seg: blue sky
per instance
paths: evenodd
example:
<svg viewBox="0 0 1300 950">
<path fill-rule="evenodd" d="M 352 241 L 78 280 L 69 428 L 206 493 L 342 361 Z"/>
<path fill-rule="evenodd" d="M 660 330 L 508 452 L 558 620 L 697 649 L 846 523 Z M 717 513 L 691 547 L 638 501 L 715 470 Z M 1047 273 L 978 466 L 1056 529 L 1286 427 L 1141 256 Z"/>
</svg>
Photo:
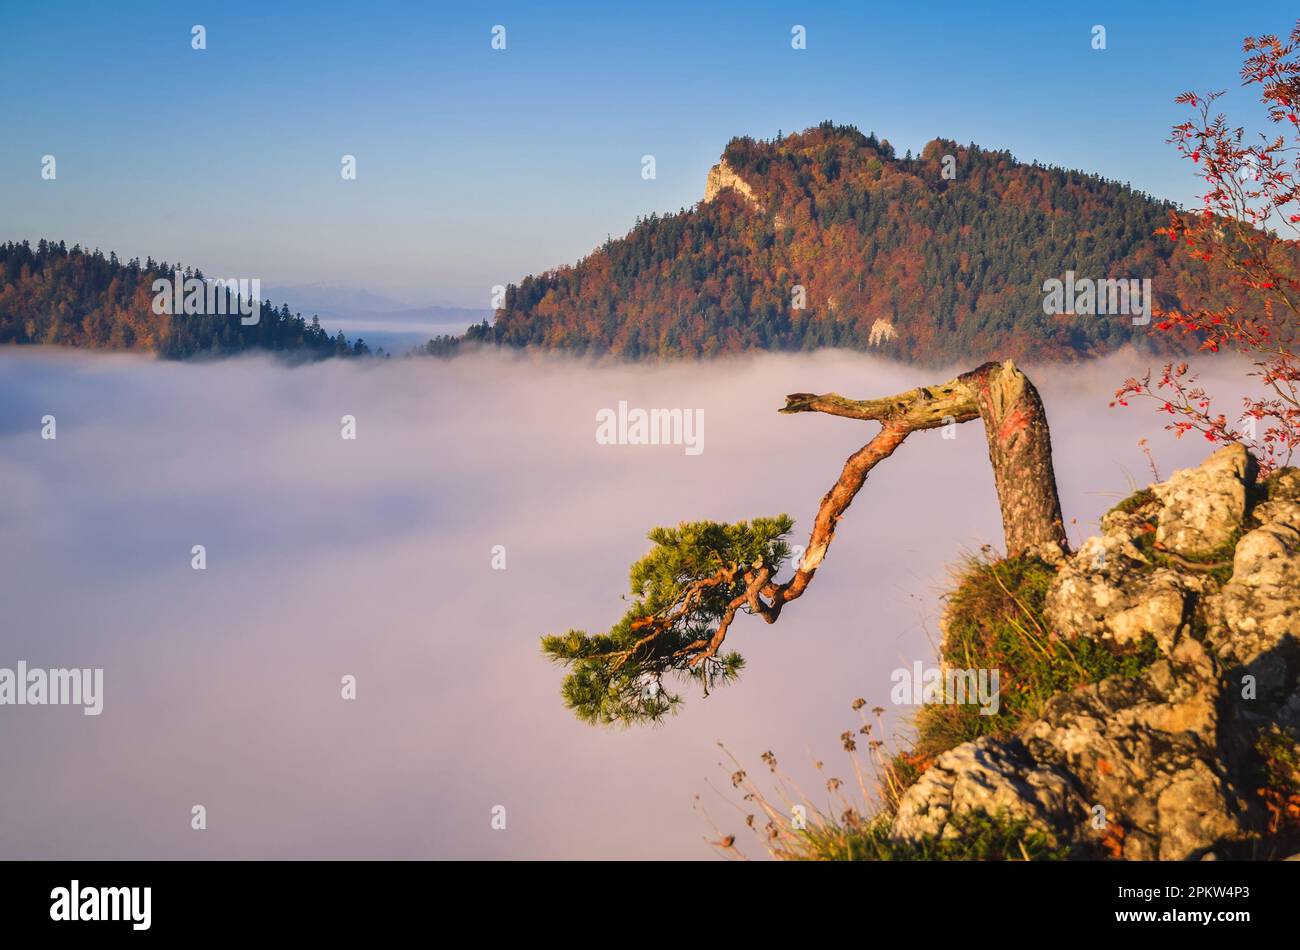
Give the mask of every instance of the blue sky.
<svg viewBox="0 0 1300 950">
<path fill-rule="evenodd" d="M 831 119 L 886 136 L 900 152 L 939 136 L 1011 150 L 1017 157 L 1090 170 L 1182 202 L 1196 195 L 1195 180 L 1163 139 L 1182 111 L 1170 100 L 1184 89 L 1237 89 L 1241 36 L 1289 30 L 1299 12 L 1291 3 L 1227 5 L 1196 2 L 870 3 L 439 4 L 435 3 L 94 3 L 0 5 L 0 239 L 50 238 L 200 265 L 209 274 L 260 277 L 266 286 L 318 282 L 370 289 L 409 302 L 486 307 L 491 286 L 576 259 L 651 212 L 675 211 L 700 199 L 708 169 L 732 135 L 774 136 Z M 1252 122 L 1257 112 L 1240 92 L 1226 99 L 1232 118 Z M 357 181 L 340 178 L 342 155 L 357 156 Z M 39 177 L 44 154 L 57 156 L 57 181 Z M 207 50 L 190 49 L 193 24 L 207 27 Z M 793 24 L 807 27 L 807 50 L 790 48 Z M 1107 50 L 1090 48 L 1092 25 L 1106 26 Z M 491 27 L 506 26 L 506 50 L 490 49 Z M 656 156 L 657 179 L 640 177 L 643 154 Z"/>
</svg>

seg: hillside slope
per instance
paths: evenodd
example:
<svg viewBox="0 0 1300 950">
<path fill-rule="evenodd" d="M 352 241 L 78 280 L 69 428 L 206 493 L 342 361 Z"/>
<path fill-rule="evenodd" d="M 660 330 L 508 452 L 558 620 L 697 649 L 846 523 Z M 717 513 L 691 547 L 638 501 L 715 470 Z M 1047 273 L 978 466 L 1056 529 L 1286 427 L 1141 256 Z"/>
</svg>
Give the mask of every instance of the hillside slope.
<svg viewBox="0 0 1300 950">
<path fill-rule="evenodd" d="M 706 181 L 706 201 L 674 215 L 652 216 L 577 263 L 512 284 L 493 326 L 471 328 L 470 339 L 642 357 L 703 356 L 754 349 L 873 348 L 898 358 L 929 363 L 1011 357 L 1067 360 L 1103 354 L 1131 341 L 1147 342 L 1147 329 L 1124 316 L 1045 315 L 1043 282 L 1073 272 L 1082 279 L 1150 279 L 1154 303 L 1213 299 L 1216 283 L 1200 264 L 1190 265 L 1153 231 L 1167 223 L 1171 205 L 1095 175 L 1019 163 L 1008 154 L 936 139 L 917 158 L 896 156 L 889 143 L 847 127 L 824 125 L 774 141 L 733 138 Z M 804 287 L 804 308 L 795 307 L 797 285 Z"/>
<path fill-rule="evenodd" d="M 118 350 L 140 350 L 175 359 L 228 355 L 252 349 L 273 351 L 293 360 L 315 360 L 338 356 L 358 356 L 370 353 L 363 341 L 349 342 L 341 332 L 332 337 L 314 319 L 308 321 L 284 304 L 275 309 L 269 300 L 263 301 L 256 322 L 244 326 L 239 316 L 205 313 L 176 316 L 153 312 L 153 280 L 174 277 L 172 265 L 134 259 L 123 263 L 115 256 L 41 239 L 34 249 L 28 242 L 0 244 L 0 344 L 43 344 Z M 200 272 L 186 267 L 183 276 L 203 278 Z"/>
</svg>

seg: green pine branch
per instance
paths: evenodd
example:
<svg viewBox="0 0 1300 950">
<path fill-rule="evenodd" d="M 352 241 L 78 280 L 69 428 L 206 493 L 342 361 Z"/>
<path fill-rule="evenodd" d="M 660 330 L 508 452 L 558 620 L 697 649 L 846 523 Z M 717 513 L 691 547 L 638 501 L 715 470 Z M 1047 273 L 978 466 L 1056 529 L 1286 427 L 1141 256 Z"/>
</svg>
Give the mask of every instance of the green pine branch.
<svg viewBox="0 0 1300 950">
<path fill-rule="evenodd" d="M 580 630 L 542 637 L 542 650 L 549 658 L 570 668 L 562 687 L 563 702 L 583 720 L 597 725 L 656 723 L 675 711 L 683 699 L 665 687 L 665 679 L 699 683 L 705 694 L 717 686 L 735 680 L 745 664 L 739 653 L 719 650 L 731 621 L 738 612 L 750 612 L 758 592 L 777 574 L 791 553 L 785 537 L 793 529 L 793 520 L 783 515 L 730 524 L 707 521 L 684 523 L 675 528 L 654 528 L 648 536 L 655 546 L 630 569 L 630 593 L 634 601 L 623 617 L 608 632 L 592 635 Z"/>
</svg>

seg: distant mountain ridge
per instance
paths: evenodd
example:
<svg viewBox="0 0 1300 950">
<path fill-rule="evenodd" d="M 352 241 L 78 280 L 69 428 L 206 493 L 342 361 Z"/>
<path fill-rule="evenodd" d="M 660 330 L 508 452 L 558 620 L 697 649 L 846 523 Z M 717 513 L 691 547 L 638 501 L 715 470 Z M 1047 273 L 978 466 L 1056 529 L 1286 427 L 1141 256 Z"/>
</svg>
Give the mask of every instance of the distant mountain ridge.
<svg viewBox="0 0 1300 950">
<path fill-rule="evenodd" d="M 363 338 L 372 347 L 381 346 L 391 353 L 404 353 L 420 347 L 433 337 L 457 338 L 469 327 L 491 318 L 492 310 L 434 303 L 423 305 L 411 304 L 361 288 L 332 286 L 321 284 L 294 285 L 278 285 L 266 291 L 268 297 L 293 301 L 303 309 L 319 316 L 322 323 L 331 331 L 342 331 L 346 336 Z"/>
<path fill-rule="evenodd" d="M 1010 154 L 936 138 L 917 156 L 898 157 L 889 142 L 847 126 L 823 125 L 769 141 L 735 137 L 706 176 L 703 201 L 676 214 L 652 215 L 574 264 L 526 278 L 505 288 L 504 305 L 494 312 L 434 307 L 403 310 L 369 291 L 303 284 L 302 295 L 338 310 L 316 309 L 339 333 L 266 300 L 256 326 L 215 315 L 178 318 L 150 311 L 152 279 L 171 275 L 171 266 L 49 242 L 0 244 L 0 342 L 144 350 L 179 359 L 265 349 L 308 359 L 369 353 L 366 340 L 400 352 L 427 339 L 414 351 L 446 357 L 475 342 L 652 359 L 710 356 L 756 350 L 860 349 L 907 361 L 938 364 L 1002 359 L 1067 361 L 1102 355 L 1127 344 L 1170 347 L 1125 315 L 1045 312 L 1045 282 L 1065 279 L 1147 281 L 1156 307 L 1223 307 L 1227 279 L 1154 234 L 1177 207 L 1096 175 L 1016 161 Z M 1072 288 L 1060 296 L 1069 311 L 1075 298 Z"/>
<path fill-rule="evenodd" d="M 734 138 L 707 177 L 705 201 L 678 213 L 641 219 L 625 237 L 609 241 L 578 263 L 526 278 L 510 287 L 491 327 L 470 327 L 468 340 L 653 358 L 703 356 L 757 349 L 810 349 L 827 346 L 869 349 L 904 360 L 935 363 L 996 358 L 1070 360 L 1104 354 L 1130 342 L 1149 346 L 1148 329 L 1125 316 L 1047 315 L 1043 283 L 1071 272 L 1090 279 L 1149 279 L 1156 306 L 1215 299 L 1217 280 L 1202 266 L 1174 256 L 1170 241 L 1154 235 L 1176 207 L 1115 182 L 1087 173 L 1018 162 L 1009 154 L 936 138 L 917 156 L 897 157 L 889 143 L 854 128 L 825 124 L 771 141 Z"/>
<path fill-rule="evenodd" d="M 277 308 L 265 299 L 255 322 L 245 325 L 238 316 L 210 313 L 179 315 L 153 312 L 155 279 L 173 279 L 177 269 L 186 278 L 203 276 L 201 271 L 149 260 L 120 261 L 117 256 L 41 239 L 34 249 L 28 241 L 0 243 L 0 344 L 50 344 L 99 349 L 140 350 L 175 359 L 229 355 L 255 349 L 273 351 L 296 361 L 368 355 L 372 352 L 362 338 L 350 342 L 341 331 L 332 336 L 314 318 L 307 320 L 284 304 Z"/>
</svg>

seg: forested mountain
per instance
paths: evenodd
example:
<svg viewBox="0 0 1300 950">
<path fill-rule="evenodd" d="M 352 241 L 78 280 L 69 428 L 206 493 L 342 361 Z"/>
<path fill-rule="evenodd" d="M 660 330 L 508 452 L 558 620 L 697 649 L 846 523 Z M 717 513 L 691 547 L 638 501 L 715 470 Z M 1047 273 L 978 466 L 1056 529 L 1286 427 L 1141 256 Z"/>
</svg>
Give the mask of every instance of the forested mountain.
<svg viewBox="0 0 1300 950">
<path fill-rule="evenodd" d="M 1093 174 L 1017 162 L 1009 153 L 935 139 L 917 156 L 898 157 L 888 142 L 852 128 L 825 124 L 771 141 L 733 138 L 709 176 L 705 201 L 677 213 L 640 220 L 627 236 L 609 242 L 579 262 L 511 284 L 493 324 L 472 325 L 465 336 L 433 339 L 420 352 L 450 356 L 472 341 L 654 358 L 711 355 L 757 349 L 857 348 L 924 363 L 1002 358 L 1067 360 L 1103 354 L 1130 341 L 1150 346 L 1150 331 L 1123 314 L 1044 313 L 1044 282 L 1056 278 L 1149 280 L 1155 306 L 1218 305 L 1223 278 L 1153 233 L 1166 224 L 1174 206 Z M 228 316 L 153 314 L 151 283 L 175 270 L 164 262 L 128 260 L 43 241 L 0 244 L 0 342 L 147 350 L 171 358 L 227 354 L 259 347 L 303 360 L 366 353 L 368 349 L 268 301 L 254 326 Z"/>
<path fill-rule="evenodd" d="M 925 363 L 990 358 L 1072 359 L 1104 353 L 1130 341 L 1148 341 L 1148 329 L 1121 315 L 1044 314 L 1044 281 L 1073 273 L 1082 279 L 1150 279 L 1155 306 L 1194 299 L 1213 300 L 1218 283 L 1202 264 L 1189 262 L 1154 230 L 1166 225 L 1172 206 L 1122 184 L 1080 172 L 1017 162 L 1010 154 L 935 139 L 917 156 L 897 157 L 889 143 L 847 127 L 827 124 L 771 141 L 734 138 L 709 176 L 707 199 L 690 210 L 640 220 L 626 237 L 609 241 L 582 261 L 510 285 L 492 327 L 471 327 L 467 339 L 646 357 L 702 356 L 753 349 L 874 348 L 885 354 Z M 798 285 L 805 289 L 805 308 L 794 307 Z"/>
<path fill-rule="evenodd" d="M 257 324 L 243 325 L 238 315 L 211 314 L 177 315 L 153 313 L 153 280 L 173 277 L 176 267 L 148 259 L 142 264 L 137 258 L 124 263 L 115 256 L 41 240 L 34 250 L 28 242 L 0 244 L 0 343 L 60 344 L 90 348 L 149 351 L 168 358 L 227 355 L 251 349 L 275 351 L 294 359 L 310 360 L 370 353 L 364 341 L 349 342 L 341 332 L 331 338 L 314 317 L 309 323 L 284 304 L 277 309 L 264 300 Z M 184 267 L 183 276 L 203 278 L 203 273 Z"/>
</svg>

